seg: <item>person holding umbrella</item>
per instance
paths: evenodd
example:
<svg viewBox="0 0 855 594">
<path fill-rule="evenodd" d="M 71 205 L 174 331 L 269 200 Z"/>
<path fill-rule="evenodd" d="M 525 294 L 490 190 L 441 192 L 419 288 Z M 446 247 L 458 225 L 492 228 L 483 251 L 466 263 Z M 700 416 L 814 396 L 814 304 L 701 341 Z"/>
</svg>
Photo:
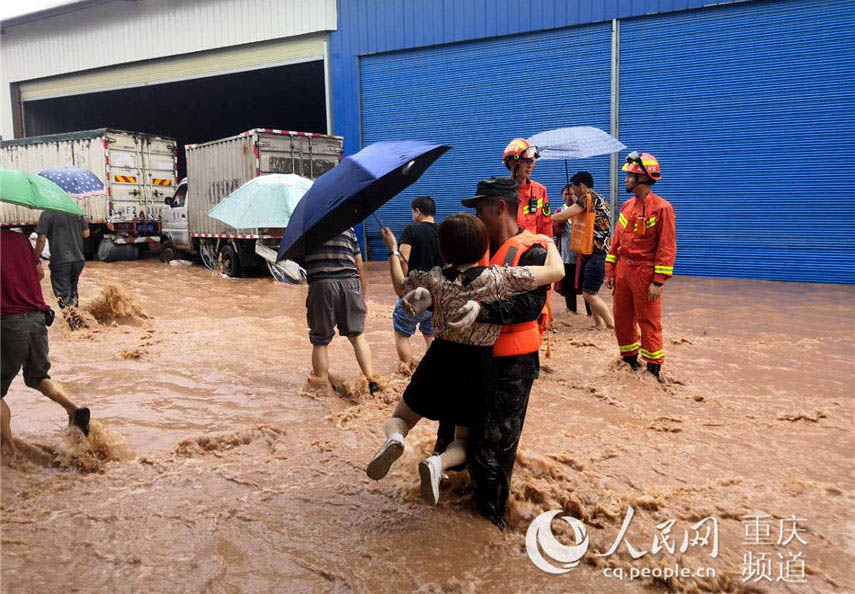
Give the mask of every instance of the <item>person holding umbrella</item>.
<svg viewBox="0 0 855 594">
<path fill-rule="evenodd" d="M 366 282 L 360 248 L 354 230 L 350 228 L 321 244 L 308 245 L 305 256 L 305 265 L 309 287 L 306 302 L 310 341 L 312 345 L 312 375 L 322 381 L 329 396 L 334 393 L 329 377 L 329 364 L 328 347 L 334 336 L 335 328 L 351 342 L 359 366 L 368 381 L 370 393 L 375 393 L 380 389 L 374 379 L 371 349 L 363 334 L 367 309 L 364 298 Z"/>
<path fill-rule="evenodd" d="M 314 374 L 329 383 L 327 346 L 333 337 L 333 329 L 337 324 L 340 334 L 348 337 L 353 345 L 360 366 L 369 381 L 369 389 L 373 393 L 379 389 L 373 377 L 370 348 L 362 335 L 366 310 L 364 299 L 365 280 L 360 249 L 352 226 L 364 220 L 389 200 L 416 181 L 424 171 L 451 147 L 432 143 L 405 140 L 401 141 L 381 141 L 367 146 L 355 154 L 344 158 L 337 166 L 318 177 L 293 210 L 277 253 L 277 262 L 286 259 L 304 259 L 309 283 L 307 314 L 313 351 L 312 361 Z"/>
<path fill-rule="evenodd" d="M 585 170 L 572 175 L 570 187 L 575 198 L 575 203 L 555 214 L 553 220 L 558 223 L 566 223 L 575 216 L 588 212 L 594 212 L 594 223 L 591 229 L 591 253 L 586 255 L 572 252 L 568 243 L 567 249 L 576 261 L 575 266 L 580 267 L 579 274 L 581 287 L 584 299 L 593 312 L 596 329 L 614 328 L 612 317 L 605 303 L 597 294 L 603 283 L 605 272 L 605 257 L 610 245 L 611 226 L 609 208 L 605 200 L 593 190 L 594 181 L 592 175 Z M 575 300 L 575 284 L 572 279 L 565 284 L 566 298 Z"/>
<path fill-rule="evenodd" d="M 51 273 L 51 286 L 58 303 L 72 330 L 83 324 L 82 320 L 67 308 L 77 308 L 79 302 L 78 285 L 80 276 L 85 264 L 84 249 L 84 240 L 91 235 L 84 216 L 47 211 L 41 212 L 36 229 L 38 236 L 35 248 L 36 254 L 41 254 L 46 242 L 50 244 L 51 256 L 49 266 Z"/>
<path fill-rule="evenodd" d="M 85 407 L 78 407 L 68 396 L 61 386 L 52 380 L 48 373 L 50 368 L 48 334 L 47 328 L 53 320 L 53 313 L 44 301 L 40 281 L 44 274 L 38 256 L 39 252 L 34 252 L 28 238 L 4 227 L 0 232 L 0 321 L 2 344 L 0 352 L 0 366 L 2 373 L 0 380 L 0 435 L 3 444 L 15 458 L 15 446 L 11 430 L 11 411 L 5 400 L 10 384 L 22 369 L 26 385 L 39 391 L 65 408 L 70 423 L 79 427 L 86 436 L 89 432 L 90 410 Z M 0 201 L 35 208 L 50 209 L 77 215 L 83 214 L 78 205 L 60 188 L 46 179 L 11 170 L 0 170 Z"/>
<path fill-rule="evenodd" d="M 546 189 L 543 185 L 531 179 L 536 160 L 540 158 L 537 146 L 533 145 L 523 138 L 515 138 L 506 147 L 503 154 L 503 162 L 518 184 L 519 204 L 518 221 L 519 227 L 535 234 L 541 234 L 552 237 L 552 217 Z"/>
</svg>

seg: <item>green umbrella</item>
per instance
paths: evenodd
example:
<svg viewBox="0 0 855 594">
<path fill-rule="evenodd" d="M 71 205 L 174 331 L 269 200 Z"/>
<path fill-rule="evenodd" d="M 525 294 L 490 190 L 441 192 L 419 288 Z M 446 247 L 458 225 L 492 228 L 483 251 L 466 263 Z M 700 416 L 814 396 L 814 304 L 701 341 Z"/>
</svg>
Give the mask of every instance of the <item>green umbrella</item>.
<svg viewBox="0 0 855 594">
<path fill-rule="evenodd" d="M 35 209 L 57 211 L 77 215 L 85 214 L 79 205 L 59 186 L 46 178 L 16 170 L 0 169 L 0 201 Z"/>
</svg>

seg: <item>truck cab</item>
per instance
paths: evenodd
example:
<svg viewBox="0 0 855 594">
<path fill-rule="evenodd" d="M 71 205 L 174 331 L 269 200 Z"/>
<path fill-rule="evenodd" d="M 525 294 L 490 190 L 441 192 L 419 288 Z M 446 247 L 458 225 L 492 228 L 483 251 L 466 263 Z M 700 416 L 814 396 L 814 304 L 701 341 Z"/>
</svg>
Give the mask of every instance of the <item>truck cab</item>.
<svg viewBox="0 0 855 594">
<path fill-rule="evenodd" d="M 191 241 L 187 216 L 187 198 L 188 184 L 186 176 L 179 183 L 174 194 L 166 197 L 164 201 L 165 205 L 161 212 L 162 231 L 165 243 L 165 249 L 171 247 L 180 250 L 192 250 Z"/>
</svg>

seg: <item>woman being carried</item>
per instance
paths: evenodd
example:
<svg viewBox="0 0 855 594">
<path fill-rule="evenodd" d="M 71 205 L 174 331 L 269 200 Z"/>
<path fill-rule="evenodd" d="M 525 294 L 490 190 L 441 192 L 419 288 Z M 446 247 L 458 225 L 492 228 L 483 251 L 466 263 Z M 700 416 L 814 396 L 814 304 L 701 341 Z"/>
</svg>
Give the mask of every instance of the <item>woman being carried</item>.
<svg viewBox="0 0 855 594">
<path fill-rule="evenodd" d="M 489 302 L 501 300 L 559 280 L 564 276 L 563 263 L 552 241 L 548 241 L 546 265 L 521 267 L 477 266 L 478 262 L 487 251 L 488 243 L 486 229 L 480 220 L 469 214 L 459 213 L 447 217 L 438 228 L 440 250 L 445 268 L 436 267 L 429 271 L 413 271 L 404 279 L 398 257 L 389 258 L 394 282 L 408 292 L 421 287 L 422 300 L 433 302 L 436 336 L 412 377 L 410 382 L 392 415 L 384 424 L 386 440 L 368 464 L 367 475 L 376 481 L 386 475 L 393 462 L 403 454 L 403 439 L 421 418 L 451 420 L 456 424 L 455 439 L 441 455 L 434 455 L 419 463 L 423 499 L 435 505 L 439 497 L 439 483 L 443 470 L 463 464 L 466 460 L 466 444 L 469 429 L 481 414 L 489 383 L 493 347 L 503 326 L 477 322 L 462 329 L 451 319 L 468 301 Z M 384 241 L 394 246 L 395 240 L 391 230 L 383 228 Z"/>
</svg>

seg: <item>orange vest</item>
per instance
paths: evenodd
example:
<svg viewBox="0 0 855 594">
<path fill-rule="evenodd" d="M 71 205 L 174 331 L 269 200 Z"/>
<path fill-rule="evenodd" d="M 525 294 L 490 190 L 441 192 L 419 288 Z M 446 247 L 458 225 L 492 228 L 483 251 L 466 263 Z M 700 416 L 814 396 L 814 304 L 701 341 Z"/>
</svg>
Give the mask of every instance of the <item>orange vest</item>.
<svg viewBox="0 0 855 594">
<path fill-rule="evenodd" d="M 538 320 L 504 326 L 493 350 L 493 357 L 505 357 L 532 353 L 539 350 L 547 320 L 547 304 Z M 546 249 L 548 239 L 525 230 L 508 239 L 497 251 L 489 261 L 489 265 L 510 266 L 519 266 L 520 256 L 537 243 Z M 547 298 L 548 305 L 552 289 L 550 288 Z"/>
</svg>

